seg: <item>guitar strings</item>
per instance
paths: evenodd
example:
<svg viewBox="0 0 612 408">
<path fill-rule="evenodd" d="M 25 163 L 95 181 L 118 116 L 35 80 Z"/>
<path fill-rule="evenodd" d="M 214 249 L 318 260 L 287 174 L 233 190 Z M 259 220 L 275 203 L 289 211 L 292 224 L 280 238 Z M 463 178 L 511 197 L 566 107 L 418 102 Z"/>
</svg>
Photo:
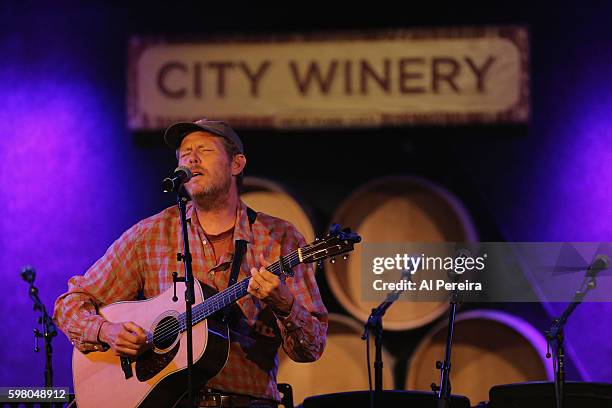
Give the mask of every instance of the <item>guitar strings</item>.
<svg viewBox="0 0 612 408">
<path fill-rule="evenodd" d="M 207 317 L 241 297 L 240 294 L 245 288 L 240 287 L 240 283 L 246 282 L 250 278 L 247 278 L 232 287 L 216 294 L 205 300 L 195 307 L 195 313 L 191 320 L 196 324 Z M 160 330 L 154 331 L 152 336 L 153 340 L 165 340 L 171 337 L 175 337 L 181 332 L 185 330 L 181 328 L 186 325 L 186 313 L 183 313 L 178 316 L 179 332 L 169 327 L 173 325 L 173 322 L 169 322 L 162 325 Z M 296 250 L 285 258 L 288 262 L 290 268 L 297 265 L 301 262 L 299 259 L 299 250 Z M 266 267 L 272 272 L 278 275 L 281 269 L 280 260 Z M 321 244 L 323 241 L 306 245 L 301 248 L 303 256 L 312 248 L 322 245 Z M 227 301 L 226 296 L 236 296 L 236 299 Z M 206 310 L 212 305 L 212 310 Z M 228 303 L 221 306 L 219 306 L 224 303 Z M 279 269 L 277 272 L 275 269 Z"/>
<path fill-rule="evenodd" d="M 217 293 L 195 307 L 195 312 L 191 319 L 195 324 L 236 300 L 240 297 L 239 294 L 247 288 L 242 288 L 240 284 L 248 281 L 251 277 L 247 277 L 237 284 L 229 288 L 222 292 Z M 152 337 L 154 342 L 161 341 L 176 337 L 180 332 L 184 331 L 183 327 L 186 327 L 186 313 L 181 313 L 178 317 L 179 328 L 178 332 L 173 328 L 174 324 L 172 320 L 158 326 L 159 330 L 155 330 Z M 290 267 L 300 264 L 298 251 L 294 251 L 284 259 L 289 263 Z M 266 267 L 277 275 L 280 271 L 280 260 Z M 236 296 L 236 299 L 231 300 L 231 296 Z M 274 270 L 279 268 L 279 271 Z M 230 298 L 228 303 L 228 297 Z"/>
<path fill-rule="evenodd" d="M 186 313 L 184 312 L 178 315 L 177 319 L 179 326 L 178 332 L 173 326 L 173 322 L 166 322 L 158 326 L 157 325 L 158 330 L 154 330 L 153 337 L 154 342 L 161 342 L 175 337 L 186 329 Z M 220 303 L 218 301 L 219 297 L 215 294 L 194 307 L 194 312 L 192 316 L 192 321 L 196 324 L 205 318 L 213 314 L 216 310 L 214 312 L 208 309 L 216 309 Z M 243 284 L 248 282 L 249 278 L 245 278 L 244 280 L 233 286 L 229 291 L 234 296 L 238 295 L 242 290 L 246 289 L 246 285 Z M 244 289 L 240 287 L 245 285 Z"/>
<path fill-rule="evenodd" d="M 201 303 L 195 306 L 192 321 L 196 324 L 238 299 L 231 300 L 231 296 L 236 296 L 246 289 L 241 287 L 251 278 L 247 277 L 233 286 L 206 299 Z M 177 318 L 179 326 L 178 332 L 173 327 L 175 324 L 171 321 L 166 322 L 156 327 L 152 336 L 154 343 L 163 341 L 177 336 L 180 332 L 184 331 L 183 327 L 186 327 L 186 313 L 182 312 Z M 288 263 L 290 268 L 300 263 L 298 251 L 294 251 L 283 260 Z M 277 275 L 282 269 L 279 260 L 266 268 Z"/>
<path fill-rule="evenodd" d="M 219 310 L 240 297 L 241 291 L 244 296 L 250 277 L 247 277 L 235 285 L 222 292 L 220 292 L 210 297 L 203 302 L 196 306 L 192 318 L 195 324 Z M 161 329 L 154 331 L 153 337 L 154 341 L 161 341 L 176 337 L 179 332 L 185 331 L 186 321 L 186 313 L 181 313 L 178 317 L 179 329 L 178 333 L 172 326 L 175 324 L 171 321 L 158 326 Z M 273 270 L 276 265 L 280 268 L 280 264 L 267 267 Z M 231 298 L 236 296 L 236 299 Z"/>
<path fill-rule="evenodd" d="M 217 293 L 195 307 L 195 312 L 192 318 L 193 324 L 197 324 L 202 320 L 241 297 L 240 294 L 245 288 L 241 288 L 240 285 L 234 285 L 234 287 L 229 288 L 225 291 Z M 186 327 L 186 313 L 183 313 L 178 316 L 179 331 L 173 328 L 174 322 L 170 321 L 160 326 L 158 326 L 159 330 L 155 331 L 152 336 L 154 341 L 161 341 L 175 337 L 181 332 L 186 330 L 182 327 Z M 291 267 L 300 264 L 298 251 L 295 251 L 289 255 L 285 259 Z M 280 260 L 266 267 L 272 272 L 278 275 L 281 269 Z M 301 248 L 303 250 L 315 246 L 311 244 Z M 246 281 L 250 278 L 245 278 L 241 283 Z M 233 295 L 237 299 L 230 299 Z M 207 310 L 212 305 L 212 310 Z M 230 298 L 228 303 L 228 297 Z"/>
</svg>

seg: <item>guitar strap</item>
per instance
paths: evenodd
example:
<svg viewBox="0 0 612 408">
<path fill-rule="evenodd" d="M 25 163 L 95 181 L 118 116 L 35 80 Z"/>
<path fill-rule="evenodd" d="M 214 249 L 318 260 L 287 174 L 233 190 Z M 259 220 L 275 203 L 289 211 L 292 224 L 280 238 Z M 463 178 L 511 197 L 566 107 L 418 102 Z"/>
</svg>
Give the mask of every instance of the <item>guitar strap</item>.
<svg viewBox="0 0 612 408">
<path fill-rule="evenodd" d="M 228 284 L 228 288 L 236 283 L 244 254 L 246 253 L 247 241 L 243 240 L 236 240 L 234 248 L 234 257 L 232 263 L 230 275 Z M 257 212 L 247 206 L 247 215 L 249 222 L 250 227 L 254 223 L 257 217 Z M 224 311 L 224 320 L 226 319 L 229 308 Z"/>
</svg>

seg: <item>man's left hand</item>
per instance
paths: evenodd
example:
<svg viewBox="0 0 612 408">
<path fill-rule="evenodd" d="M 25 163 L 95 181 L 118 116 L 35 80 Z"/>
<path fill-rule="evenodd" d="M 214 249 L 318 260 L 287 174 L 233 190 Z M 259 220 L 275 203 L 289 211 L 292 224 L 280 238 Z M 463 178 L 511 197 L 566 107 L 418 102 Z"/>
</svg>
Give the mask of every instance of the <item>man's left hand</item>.
<svg viewBox="0 0 612 408">
<path fill-rule="evenodd" d="M 266 267 L 262 266 L 258 271 L 255 267 L 251 269 L 251 278 L 247 290 L 249 294 L 261 300 L 265 303 L 271 306 L 274 311 L 283 315 L 289 315 L 295 298 L 285 283 L 281 281 L 279 277 L 266 269 Z M 262 265 L 268 264 L 260 254 L 260 260 Z"/>
</svg>

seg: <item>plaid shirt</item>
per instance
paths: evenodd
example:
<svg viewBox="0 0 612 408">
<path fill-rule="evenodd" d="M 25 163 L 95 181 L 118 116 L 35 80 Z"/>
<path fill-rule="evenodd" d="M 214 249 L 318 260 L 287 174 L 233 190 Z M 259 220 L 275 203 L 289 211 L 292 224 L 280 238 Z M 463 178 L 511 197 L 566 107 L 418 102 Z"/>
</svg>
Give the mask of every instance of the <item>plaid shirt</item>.
<svg viewBox="0 0 612 408">
<path fill-rule="evenodd" d="M 182 232 L 178 208 L 174 206 L 140 222 L 127 230 L 83 276 L 73 276 L 68 283 L 68 291 L 57 299 L 55 304 L 54 319 L 63 332 L 69 337 L 73 345 L 82 351 L 94 351 L 103 348 L 98 339 L 99 330 L 104 318 L 97 314 L 98 307 L 119 301 L 135 299 L 140 291 L 149 299 L 172 287 L 172 271 L 183 271 L 182 263 L 177 261 L 176 254 L 182 251 Z M 314 361 L 320 357 L 324 349 L 327 329 L 327 311 L 321 299 L 312 266 L 302 264 L 294 267 L 295 276 L 285 281 L 295 298 L 290 314 L 285 318 L 277 316 L 260 300 L 248 295 L 238 301 L 230 316 L 230 351 L 227 363 L 220 373 L 207 383 L 207 387 L 257 397 L 281 400 L 276 385 L 276 376 L 278 369 L 278 349 L 281 344 L 289 357 L 298 362 Z M 248 241 L 238 280 L 250 276 L 250 267 L 260 268 L 259 253 L 271 262 L 305 245 L 304 237 L 289 222 L 259 212 L 255 223 L 249 224 L 245 204 L 240 201 L 234 233 L 234 240 L 240 239 Z M 221 255 L 216 264 L 212 247 L 199 223 L 193 205 L 188 203 L 187 218 L 197 222 L 189 222 L 189 238 L 194 276 L 197 280 L 218 290 L 226 289 L 228 283 L 232 254 Z"/>
</svg>

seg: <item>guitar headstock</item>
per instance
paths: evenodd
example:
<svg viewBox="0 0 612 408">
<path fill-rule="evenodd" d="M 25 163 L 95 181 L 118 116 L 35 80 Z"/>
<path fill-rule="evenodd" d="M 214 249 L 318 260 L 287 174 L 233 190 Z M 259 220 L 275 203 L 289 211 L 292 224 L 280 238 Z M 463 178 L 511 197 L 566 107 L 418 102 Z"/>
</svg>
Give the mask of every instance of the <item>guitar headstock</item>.
<svg viewBox="0 0 612 408">
<path fill-rule="evenodd" d="M 322 239 L 318 239 L 309 245 L 301 248 L 301 258 L 302 262 L 307 263 L 317 262 L 338 255 L 345 254 L 353 250 L 355 244 L 360 242 L 361 238 L 358 234 L 354 233 L 348 228 L 343 229 L 337 224 L 333 224 L 327 236 Z"/>
</svg>

